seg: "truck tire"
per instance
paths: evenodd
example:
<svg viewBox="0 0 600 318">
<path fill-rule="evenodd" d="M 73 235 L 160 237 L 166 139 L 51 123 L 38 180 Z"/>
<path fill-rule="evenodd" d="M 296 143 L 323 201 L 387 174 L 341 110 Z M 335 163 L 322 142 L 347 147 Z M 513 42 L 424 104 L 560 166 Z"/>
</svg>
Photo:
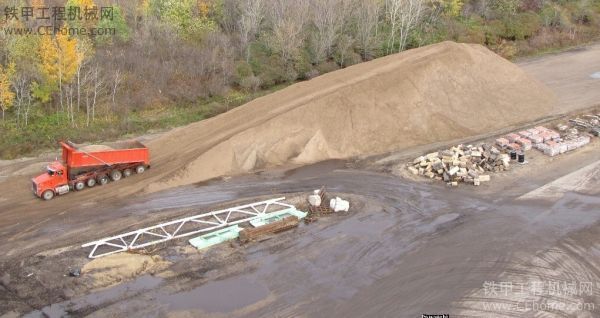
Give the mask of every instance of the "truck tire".
<svg viewBox="0 0 600 318">
<path fill-rule="evenodd" d="M 140 174 L 144 173 L 146 169 L 145 166 L 141 165 L 138 166 L 134 169 L 136 169 L 136 173 L 139 174 Z"/>
<path fill-rule="evenodd" d="M 117 170 L 113 170 L 110 175 L 111 179 L 114 181 L 119 181 L 121 179 L 122 175 L 121 171 Z"/>
<path fill-rule="evenodd" d="M 104 175 L 97 177 L 97 181 L 99 185 L 104 185 L 108 183 L 109 182 L 109 178 L 105 175 Z"/>
<path fill-rule="evenodd" d="M 76 182 L 74 186 L 75 190 L 80 191 L 84 189 L 85 187 L 85 183 L 82 181 L 78 181 L 80 182 Z"/>
<path fill-rule="evenodd" d="M 91 179 L 88 179 L 86 183 L 89 188 L 90 186 L 90 188 L 95 186 L 96 184 L 96 180 L 93 178 L 89 178 Z"/>
<path fill-rule="evenodd" d="M 55 195 L 53 191 L 51 190 L 47 190 L 42 193 L 42 198 L 47 201 L 52 199 L 54 196 Z"/>
<path fill-rule="evenodd" d="M 128 169 L 123 170 L 123 177 L 126 177 L 124 178 L 131 176 L 132 172 L 132 170 L 128 168 Z"/>
</svg>

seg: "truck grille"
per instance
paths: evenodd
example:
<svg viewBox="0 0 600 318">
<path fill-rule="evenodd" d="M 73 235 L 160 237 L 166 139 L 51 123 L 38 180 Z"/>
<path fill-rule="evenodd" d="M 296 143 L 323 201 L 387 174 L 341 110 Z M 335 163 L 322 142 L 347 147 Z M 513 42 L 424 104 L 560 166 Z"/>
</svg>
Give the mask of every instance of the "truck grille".
<svg viewBox="0 0 600 318">
<path fill-rule="evenodd" d="M 37 188 L 36 183 L 32 181 L 32 190 L 34 194 L 37 194 Z"/>
</svg>

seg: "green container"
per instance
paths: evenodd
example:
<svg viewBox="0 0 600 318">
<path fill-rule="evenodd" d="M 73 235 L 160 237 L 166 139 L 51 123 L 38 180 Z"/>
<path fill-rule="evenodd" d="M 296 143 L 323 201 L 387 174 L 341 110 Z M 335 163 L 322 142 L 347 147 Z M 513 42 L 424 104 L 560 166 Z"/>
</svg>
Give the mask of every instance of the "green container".
<svg viewBox="0 0 600 318">
<path fill-rule="evenodd" d="M 198 249 L 202 249 L 224 242 L 230 240 L 235 239 L 239 236 L 239 232 L 242 230 L 237 224 L 232 226 L 228 227 L 194 238 L 189 240 L 189 243 Z"/>
<path fill-rule="evenodd" d="M 281 220 L 289 216 L 295 216 L 299 219 L 302 219 L 306 217 L 307 213 L 299 211 L 294 208 L 290 208 L 288 209 L 270 213 L 266 213 L 263 215 L 255 219 L 250 221 L 250 224 L 255 227 L 259 227 L 268 224 Z"/>
</svg>

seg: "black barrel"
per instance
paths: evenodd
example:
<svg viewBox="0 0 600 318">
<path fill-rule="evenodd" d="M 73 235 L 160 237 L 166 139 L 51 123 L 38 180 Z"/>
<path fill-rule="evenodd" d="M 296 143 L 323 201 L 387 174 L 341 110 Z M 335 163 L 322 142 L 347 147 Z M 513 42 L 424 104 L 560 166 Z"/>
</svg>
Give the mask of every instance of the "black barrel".
<svg viewBox="0 0 600 318">
<path fill-rule="evenodd" d="M 510 156 L 511 160 L 517 160 L 517 152 L 513 150 L 510 151 Z"/>
<path fill-rule="evenodd" d="M 525 154 L 523 153 L 519 153 L 518 156 L 518 162 L 520 163 L 524 163 L 525 161 Z"/>
</svg>

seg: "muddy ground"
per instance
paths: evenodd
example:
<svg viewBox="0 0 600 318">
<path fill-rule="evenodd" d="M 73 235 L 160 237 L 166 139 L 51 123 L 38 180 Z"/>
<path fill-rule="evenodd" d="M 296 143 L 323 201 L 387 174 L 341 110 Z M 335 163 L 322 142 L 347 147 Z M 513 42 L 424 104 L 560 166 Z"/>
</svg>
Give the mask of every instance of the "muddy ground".
<svg viewBox="0 0 600 318">
<path fill-rule="evenodd" d="M 423 313 L 446 313 L 468 317 L 600 317 L 600 260 L 598 240 L 600 233 L 600 141 L 597 137 L 590 146 L 552 159 L 530 150 L 529 164 L 492 177 L 492 182 L 477 188 L 465 185 L 455 188 L 406 176 L 400 169 L 407 158 L 439 145 L 411 149 L 398 153 L 346 161 L 330 161 L 298 168 L 285 167 L 232 178 L 225 178 L 150 194 L 123 197 L 119 187 L 133 187 L 138 181 L 135 177 L 97 189 L 72 194 L 44 203 L 28 192 L 28 180 L 52 155 L 0 163 L 0 313 L 9 316 L 48 317 L 123 317 L 262 317 L 283 316 L 416 317 Z M 89 267 L 88 250 L 79 246 L 86 242 L 179 217 L 276 196 L 299 197 L 323 185 L 332 193 L 352 200 L 351 212 L 333 215 L 262 241 L 245 245 L 225 244 L 200 252 L 189 247 L 185 239 L 149 250 L 149 255 L 127 255 L 131 268 L 100 268 L 77 277 L 68 277 L 69 269 Z M 582 107 L 592 106 L 597 91 L 591 91 Z M 494 132 L 471 140 L 491 138 Z M 572 58 L 578 52 L 566 52 Z"/>
</svg>

